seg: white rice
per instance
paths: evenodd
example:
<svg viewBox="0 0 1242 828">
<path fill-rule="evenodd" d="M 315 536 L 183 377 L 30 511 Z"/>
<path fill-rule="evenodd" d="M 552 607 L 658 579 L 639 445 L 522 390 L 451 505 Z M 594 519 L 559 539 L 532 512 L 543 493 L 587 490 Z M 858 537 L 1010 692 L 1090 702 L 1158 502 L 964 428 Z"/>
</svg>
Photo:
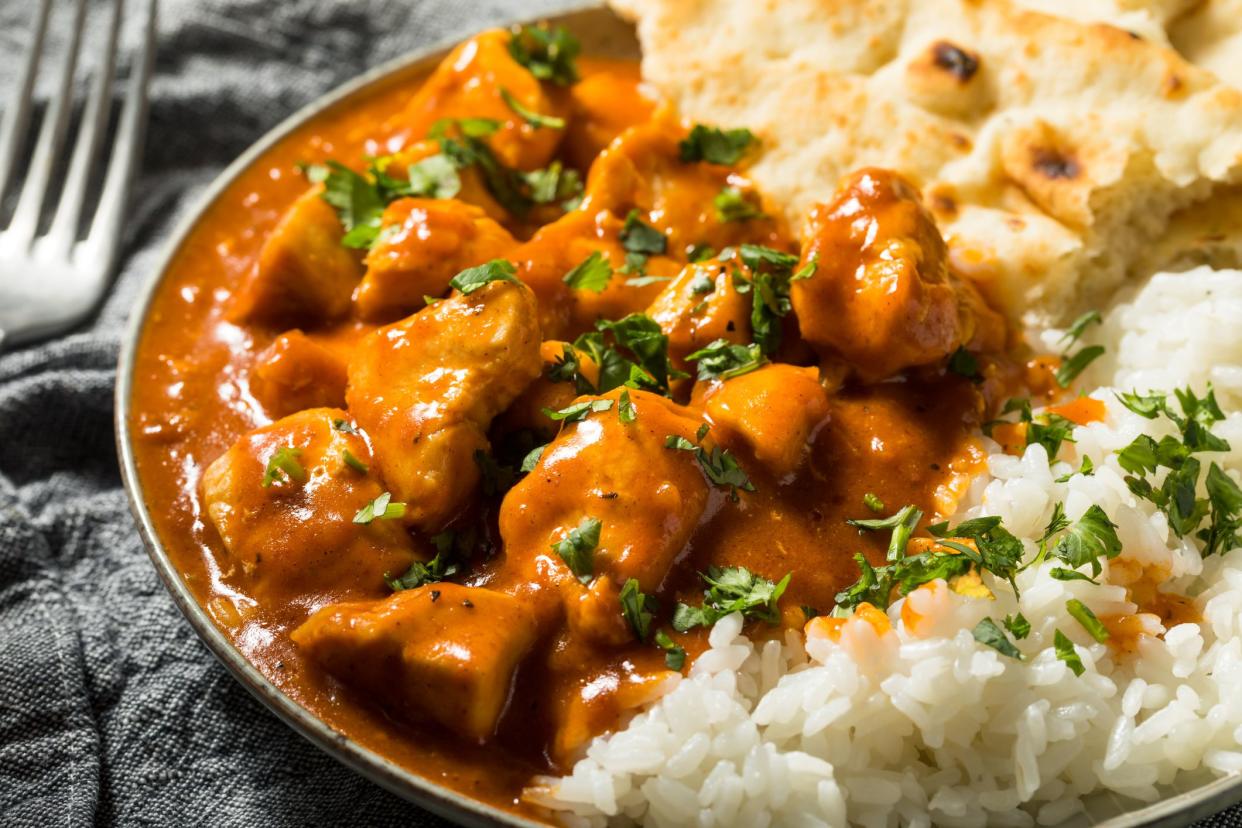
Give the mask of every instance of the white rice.
<svg viewBox="0 0 1242 828">
<path fill-rule="evenodd" d="M 893 629 L 882 634 L 860 618 L 847 623 L 838 642 L 790 631 L 783 642 L 754 643 L 743 635 L 740 616 L 724 618 L 711 632 L 711 648 L 692 665 L 687 676 L 617 733 L 596 738 L 568 777 L 539 780 L 526 797 L 555 810 L 573 825 L 919 826 L 1052 825 L 1079 815 L 1090 795 L 1110 791 L 1139 802 L 1153 801 L 1176 777 L 1203 766 L 1215 774 L 1242 772 L 1242 552 L 1203 560 L 1195 546 L 1170 532 L 1164 515 L 1129 493 L 1114 452 L 1142 432 L 1158 437 L 1172 429 L 1139 417 L 1116 402 L 1109 387 L 1092 394 L 1108 404 L 1107 421 L 1079 428 L 1051 469 L 1044 448 L 1032 445 L 1021 458 L 991 453 L 987 472 L 974 481 L 955 519 L 1000 514 L 1007 528 L 1027 541 L 1028 557 L 1059 501 L 1073 520 L 1096 503 L 1118 524 L 1123 554 L 1106 567 L 1102 585 L 1053 580 L 1049 562 L 1019 574 L 1020 599 L 984 575 L 997 600 L 962 597 L 943 586 L 919 591 L 888 609 Z M 1242 273 L 1201 270 L 1156 277 L 1107 314 L 1094 336 L 1109 352 L 1092 371 L 1095 383 L 1127 390 L 1214 385 L 1229 418 L 1212 429 L 1235 448 L 1225 455 L 1207 455 L 1238 477 L 1242 461 L 1242 297 Z M 1164 590 L 1194 597 L 1203 621 L 1164 629 L 1150 616 L 1156 636 L 1140 637 L 1137 655 L 1126 655 L 1094 641 L 1065 610 L 1066 599 L 1079 598 L 1099 615 L 1137 612 L 1117 580 L 1137 563 L 1169 571 Z M 1032 623 L 1031 635 L 1018 643 L 1027 660 L 1012 660 L 975 641 L 970 630 L 986 615 L 998 620 L 1018 610 Z M 1076 677 L 1051 649 L 1057 628 L 1073 639 L 1086 671 Z M 918 638 L 901 621 L 905 600 L 923 617 Z M 1078 466 L 1083 455 L 1094 460 L 1096 473 L 1054 482 Z"/>
</svg>

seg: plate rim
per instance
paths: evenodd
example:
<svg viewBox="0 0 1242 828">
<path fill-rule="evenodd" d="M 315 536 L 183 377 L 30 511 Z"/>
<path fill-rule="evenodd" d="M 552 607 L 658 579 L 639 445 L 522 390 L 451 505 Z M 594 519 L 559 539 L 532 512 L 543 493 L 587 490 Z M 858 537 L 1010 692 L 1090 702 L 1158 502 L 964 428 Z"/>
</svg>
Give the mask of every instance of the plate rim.
<svg viewBox="0 0 1242 828">
<path fill-rule="evenodd" d="M 284 693 L 246 658 L 213 622 L 188 589 L 160 540 L 139 485 L 132 436 L 129 428 L 136 353 L 154 297 L 167 277 L 171 264 L 205 214 L 229 186 L 272 147 L 318 115 L 401 74 L 436 64 L 463 36 L 453 35 L 380 63 L 304 104 L 251 144 L 214 178 L 176 223 L 143 281 L 121 334 L 114 397 L 114 434 L 123 486 L 130 509 L 147 554 L 170 597 L 203 644 L 235 679 L 281 721 L 323 752 L 384 789 L 443 818 L 468 826 L 504 825 L 519 828 L 541 828 L 547 824 L 492 806 L 414 773 L 335 730 Z M 1242 774 L 1229 774 L 1095 824 L 1101 828 L 1175 828 L 1215 814 L 1242 801 Z M 598 15 L 616 15 L 598 0 L 567 0 L 549 13 L 513 21 L 496 21 L 496 26 L 544 21 L 573 27 L 574 21 Z"/>
</svg>

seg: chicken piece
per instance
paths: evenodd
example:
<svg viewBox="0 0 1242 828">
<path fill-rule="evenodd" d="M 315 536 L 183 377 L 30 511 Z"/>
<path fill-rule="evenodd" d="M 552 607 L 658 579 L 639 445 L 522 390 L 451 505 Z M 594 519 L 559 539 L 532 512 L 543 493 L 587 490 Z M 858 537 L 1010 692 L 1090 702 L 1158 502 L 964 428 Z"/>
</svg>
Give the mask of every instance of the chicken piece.
<svg viewBox="0 0 1242 828">
<path fill-rule="evenodd" d="M 344 231 L 334 209 L 321 198 L 322 186 L 318 184 L 296 200 L 273 229 L 260 250 L 257 262 L 233 300 L 229 317 L 240 322 L 316 324 L 335 320 L 348 312 L 353 291 L 363 273 L 358 252 L 342 246 Z"/>
<path fill-rule="evenodd" d="M 694 441 L 700 421 L 687 410 L 663 397 L 643 391 L 628 390 L 635 414 L 633 422 L 622 422 L 619 412 L 621 388 L 599 397 L 584 397 L 580 400 L 602 399 L 612 401 L 612 407 L 564 427 L 559 436 L 544 449 L 537 467 L 508 492 L 500 508 L 499 525 L 505 548 L 505 560 L 497 586 L 502 589 L 521 589 L 541 581 L 558 591 L 573 629 L 595 640 L 621 644 L 633 637 L 619 612 L 619 589 L 629 578 L 635 578 L 644 592 L 656 592 L 689 539 L 707 503 L 708 488 L 702 471 L 692 453 L 664 447 L 670 434 Z M 553 547 L 588 517 L 601 521 L 600 541 L 594 551 L 591 585 L 584 587 Z"/>
<path fill-rule="evenodd" d="M 347 372 L 344 360 L 308 337 L 301 330 L 294 329 L 279 336 L 255 358 L 249 381 L 252 394 L 263 406 L 266 413 L 274 419 L 306 409 L 320 407 L 344 407 Z"/>
<path fill-rule="evenodd" d="M 669 283 L 652 302 L 647 313 L 669 337 L 669 354 L 674 366 L 686 369 L 686 356 L 718 339 L 724 339 L 734 344 L 748 344 L 751 339 L 750 320 L 752 301 L 750 296 L 739 293 L 734 282 L 732 268 L 716 259 L 687 265 L 673 282 Z"/>
<path fill-rule="evenodd" d="M 593 329 L 596 319 L 618 319 L 630 313 L 643 310 L 659 292 L 664 282 L 658 281 L 636 285 L 626 283 L 636 275 L 619 272 L 626 262 L 626 252 L 619 240 L 623 222 L 606 211 L 595 212 L 571 211 L 556 221 L 543 227 L 528 241 L 513 252 L 512 257 L 518 268 L 518 277 L 532 288 L 538 298 L 541 326 L 546 337 L 570 339 L 582 332 Z M 603 290 L 598 292 L 587 288 L 572 288 L 563 281 L 565 276 L 598 250 L 614 270 Z M 646 275 L 667 280 L 677 273 L 679 265 L 667 257 L 651 256 L 644 267 Z"/>
<path fill-rule="evenodd" d="M 479 743 L 492 736 L 509 700 L 515 671 L 536 641 L 536 628 L 521 600 L 495 591 L 443 582 L 397 592 L 385 600 L 337 604 L 323 608 L 290 635 L 295 644 L 332 674 L 374 696 L 407 718 L 432 720 Z"/>
<path fill-rule="evenodd" d="M 775 363 L 713 385 L 705 396 L 707 417 L 713 426 L 713 432 L 724 445 L 737 450 L 743 447 L 775 477 L 781 478 L 795 471 L 804 459 L 808 442 L 813 432 L 829 415 L 829 396 L 820 382 L 818 368 Z"/>
<path fill-rule="evenodd" d="M 640 92 L 640 79 L 635 68 L 628 71 L 604 71 L 588 75 L 570 89 L 571 115 L 565 140 L 565 150 L 569 163 L 580 169 L 587 169 L 599 154 L 619 135 L 627 129 L 651 119 L 655 103 Z"/>
<path fill-rule="evenodd" d="M 360 317 L 367 321 L 384 322 L 405 316 L 425 305 L 424 296 L 440 296 L 448 290 L 450 279 L 460 271 L 506 255 L 517 244 L 508 232 L 477 207 L 455 200 L 404 198 L 388 204 L 381 220 L 382 231 L 366 258 L 366 273 L 356 292 L 355 301 Z"/>
<path fill-rule="evenodd" d="M 786 247 L 780 222 L 774 211 L 766 209 L 750 181 L 732 168 L 703 161 L 682 162 L 678 144 L 689 132 L 668 114 L 658 114 L 655 120 L 627 129 L 601 154 L 589 170 L 582 209 L 592 213 L 605 208 L 623 219 L 632 209 L 667 235 L 670 255 L 683 256 L 696 245 L 708 245 L 716 249 L 747 242 L 782 248 Z M 730 221 L 720 215 L 714 201 L 728 187 L 763 215 Z"/>
<path fill-rule="evenodd" d="M 568 104 L 559 90 L 543 84 L 511 56 L 508 46 L 512 35 L 505 30 L 491 30 L 479 34 L 456 47 L 440 64 L 404 109 L 389 122 L 390 144 L 405 145 L 422 140 L 437 121 L 447 118 L 469 118 L 492 119 L 500 123 L 500 129 L 486 140 L 499 161 L 506 166 L 528 171 L 545 166 L 553 158 L 565 130 L 547 126 L 535 126 L 517 114 L 504 97 L 502 89 L 527 110 L 538 115 L 562 118 L 568 115 Z"/>
<path fill-rule="evenodd" d="M 262 605 L 276 607 L 313 595 L 316 602 L 379 596 L 385 592 L 384 573 L 400 574 L 416 557 L 414 543 L 399 521 L 375 520 L 366 525 L 353 522 L 356 514 L 385 490 L 374 471 L 371 453 L 363 436 L 334 425 L 350 423 L 347 412 L 329 407 L 301 411 L 245 435 L 203 472 L 202 487 L 205 509 L 223 542 L 226 554 L 224 577 Z M 347 460 L 351 457 L 368 471 L 356 467 Z"/>
<path fill-rule="evenodd" d="M 376 447 L 377 461 L 396 499 L 407 503 L 405 515 L 408 523 L 430 531 L 440 530 L 470 499 L 481 477 L 474 453 L 488 450 L 487 429 L 492 419 L 507 407 L 540 372 L 540 340 L 534 295 L 521 283 L 495 281 L 467 295 L 456 294 L 427 307 L 407 319 L 377 330 L 360 343 L 349 366 L 348 406 L 366 430 Z"/>
<path fill-rule="evenodd" d="M 927 365 L 947 357 L 963 344 L 972 350 L 993 350 L 1003 345 L 1004 329 L 1002 319 L 985 305 L 974 287 L 949 270 L 945 244 L 914 186 L 894 172 L 865 168 L 849 176 L 830 203 L 813 207 L 803 233 L 803 262 L 816 258 L 817 267 L 812 277 L 792 283 L 791 298 L 803 338 L 827 357 L 840 356 L 866 380 L 878 380 L 915 366 Z"/>
</svg>

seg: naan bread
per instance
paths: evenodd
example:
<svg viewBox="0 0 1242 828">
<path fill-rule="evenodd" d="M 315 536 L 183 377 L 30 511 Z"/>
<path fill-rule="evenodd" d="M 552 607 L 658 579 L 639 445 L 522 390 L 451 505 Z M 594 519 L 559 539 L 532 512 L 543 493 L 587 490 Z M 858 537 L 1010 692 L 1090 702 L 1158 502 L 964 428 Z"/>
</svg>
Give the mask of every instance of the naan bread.
<svg viewBox="0 0 1242 828">
<path fill-rule="evenodd" d="M 1155 41 L 1172 45 L 1188 61 L 1215 74 L 1225 83 L 1242 88 L 1242 0 L 1016 0 L 1022 6 L 1084 22 L 1106 22 Z"/>
<path fill-rule="evenodd" d="M 1131 271 L 1149 264 L 1147 254 L 1174 212 L 1207 198 L 1222 184 L 1242 181 L 1242 95 L 1163 46 L 1109 25 L 1089 25 L 1016 7 L 1004 0 L 613 0 L 614 7 L 637 23 L 645 76 L 693 120 L 754 129 L 765 145 L 750 173 L 797 223 L 811 204 L 827 199 L 842 174 L 867 164 L 895 168 L 918 182 L 949 241 L 954 263 L 1012 314 L 1056 320 L 1109 294 Z"/>
</svg>

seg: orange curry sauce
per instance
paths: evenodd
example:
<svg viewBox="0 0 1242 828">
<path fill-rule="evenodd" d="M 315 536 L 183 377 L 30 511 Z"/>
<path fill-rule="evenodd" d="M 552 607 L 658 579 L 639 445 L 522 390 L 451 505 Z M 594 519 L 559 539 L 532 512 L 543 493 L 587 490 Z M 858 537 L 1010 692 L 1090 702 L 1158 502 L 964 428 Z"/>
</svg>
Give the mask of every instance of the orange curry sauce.
<svg viewBox="0 0 1242 828">
<path fill-rule="evenodd" d="M 945 265 L 943 243 L 909 185 L 881 170 L 861 173 L 811 215 L 801 243 L 771 214 L 723 222 L 712 201 L 724 187 L 764 204 L 739 169 L 677 157 L 688 128 L 639 94 L 636 65 L 579 60 L 580 82 L 569 89 L 538 81 L 505 55 L 503 32 L 483 34 L 455 52 L 419 93 L 423 78 L 406 78 L 322 115 L 274 145 L 219 196 L 181 247 L 151 306 L 136 360 L 131 424 L 141 486 L 161 539 L 192 592 L 239 649 L 277 686 L 345 736 L 440 784 L 481 800 L 538 817 L 519 797 L 532 775 L 565 770 L 589 737 L 617 726 L 667 672 L 663 650 L 636 639 L 620 615 L 618 590 L 631 577 L 660 602 L 652 627 L 666 630 L 676 602 L 702 603 L 701 570 L 737 565 L 775 581 L 792 572 L 778 625 L 751 624 L 760 637 L 803 625 L 803 605 L 828 610 L 837 591 L 856 580 L 855 552 L 882 561 L 884 537 L 860 536 L 844 519 L 870 516 L 863 495 L 875 492 L 891 510 L 912 502 L 931 519 L 948 508 L 979 451 L 971 437 L 998 393 L 1006 335 L 1000 319 Z M 812 276 L 793 283 L 782 343 L 768 366 L 725 381 L 677 380 L 670 399 L 634 389 L 635 422 L 619 419 L 620 389 L 602 395 L 613 407 L 562 427 L 539 412 L 574 402 L 574 385 L 546 378 L 563 346 L 600 319 L 647 311 L 668 335 L 673 364 L 695 374 L 685 355 L 719 338 L 748 345 L 751 297 L 736 290 L 737 261 L 687 263 L 693 244 L 722 249 L 745 241 L 792 252 L 817 265 Z M 339 247 L 341 229 L 298 165 L 335 159 L 360 170 L 365 156 L 400 150 L 412 162 L 438 151 L 420 136 L 444 116 L 495 118 L 504 125 L 488 140 L 501 163 L 531 171 L 559 159 L 586 179 L 586 201 L 571 213 L 543 204 L 522 219 L 507 213 L 473 170 L 463 170 L 459 204 L 393 203 L 371 257 Z M 647 284 L 630 285 L 616 272 L 603 292 L 569 289 L 561 277 L 597 249 L 619 270 L 626 258 L 619 237 L 631 209 L 668 238 L 667 252 L 646 262 Z M 483 494 L 473 452 L 498 446 L 522 427 L 554 440 L 534 471 L 503 496 Z M 433 555 L 430 537 L 443 528 L 478 530 L 489 549 L 463 560 L 450 580 L 392 594 L 383 577 Z M 729 449 L 754 486 L 734 499 L 704 476 L 691 453 L 663 447 L 669 433 L 693 439 L 704 421 L 712 426 L 703 444 Z M 550 549 L 585 514 L 603 521 L 592 584 L 581 584 Z M 508 258 L 530 289 L 498 281 L 465 297 L 448 289 L 454 273 L 494 258 Z M 265 460 L 280 445 L 296 446 L 309 479 L 260 484 Z M 408 506 L 404 519 L 352 522 L 355 511 L 386 489 Z M 977 355 L 988 379 L 978 385 L 944 370 L 946 359 L 961 346 Z M 567 125 L 534 129 L 502 103 L 500 88 Z M 431 645 L 451 649 L 458 662 L 443 675 L 427 667 Z M 673 636 L 693 657 L 707 645 L 702 629 Z M 322 274 L 342 271 L 356 282 L 343 296 Z M 468 412 L 453 420 L 454 395 L 473 395 Z M 343 416 L 358 433 L 333 431 L 326 423 Z M 347 450 L 365 470 L 340 466 Z M 443 358 L 445 378 L 428 381 Z M 499 351 L 478 344 L 494 334 Z"/>
</svg>

